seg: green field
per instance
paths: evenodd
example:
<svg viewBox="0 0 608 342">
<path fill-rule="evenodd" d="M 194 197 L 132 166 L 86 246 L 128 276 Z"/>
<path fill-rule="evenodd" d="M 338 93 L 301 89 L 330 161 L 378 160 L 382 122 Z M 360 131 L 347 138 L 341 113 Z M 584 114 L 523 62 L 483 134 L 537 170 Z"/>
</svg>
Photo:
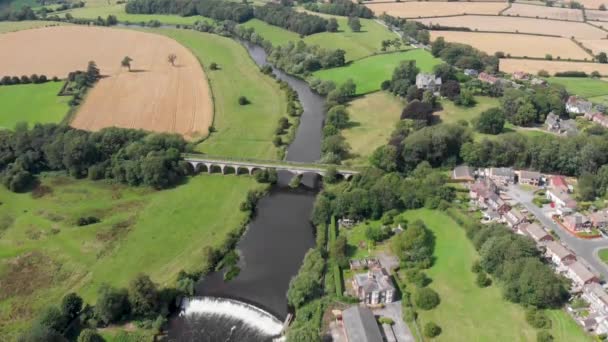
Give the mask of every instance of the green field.
<svg viewBox="0 0 608 342">
<path fill-rule="evenodd" d="M 286 114 L 286 97 L 275 80 L 261 73 L 244 47 L 232 39 L 216 35 L 187 30 L 166 29 L 158 31 L 174 39 L 190 49 L 204 65 L 213 92 L 215 109 L 214 126 L 217 131 L 197 147 L 199 151 L 214 155 L 233 157 L 245 157 L 261 159 L 277 159 L 277 149 L 272 142 L 278 119 Z M 245 106 L 238 105 L 238 96 L 246 96 L 252 103 Z M 210 71 L 209 64 L 215 62 L 220 66 L 220 70 Z"/>
<path fill-rule="evenodd" d="M 500 107 L 500 104 L 497 98 L 482 96 L 477 96 L 475 99 L 477 103 L 472 107 L 464 107 L 455 105 L 453 102 L 445 99 L 440 101 L 442 108 L 442 110 L 435 113 L 443 123 L 456 123 L 462 120 L 471 123 L 471 121 L 479 117 L 482 112 L 490 108 L 496 107 Z"/>
<path fill-rule="evenodd" d="M 71 291 L 76 291 L 90 303 L 94 303 L 97 287 L 104 282 L 123 287 L 139 272 L 147 273 L 160 285 L 170 284 L 181 269 L 194 269 L 204 264 L 203 247 L 208 246 L 219 246 L 225 239 L 228 232 L 236 229 L 247 215 L 237 209 L 249 190 L 259 187 L 251 177 L 212 175 L 205 174 L 188 179 L 188 183 L 165 191 L 154 191 L 147 188 L 133 187 L 54 176 L 42 177 L 42 184 L 50 188 L 51 192 L 40 198 L 34 198 L 31 193 L 15 194 L 0 187 L 0 279 L 3 289 L 0 293 L 0 336 L 10 338 L 26 326 L 41 309 L 50 304 L 57 304 L 62 296 Z M 100 223 L 83 227 L 76 226 L 75 221 L 82 216 L 94 216 L 100 219 Z"/>
<path fill-rule="evenodd" d="M 569 77 L 551 77 L 547 79 L 551 83 L 559 84 L 564 86 L 569 93 L 587 98 L 595 97 L 604 95 L 608 95 L 608 82 L 598 79 L 589 78 Z"/>
<path fill-rule="evenodd" d="M 207 19 L 200 16 L 183 17 L 178 15 L 146 14 L 127 14 L 124 9 L 125 4 L 116 4 L 118 5 L 92 7 L 86 6 L 85 7 L 61 12 L 62 17 L 67 13 L 70 13 L 73 17 L 78 18 L 96 19 L 97 17 L 101 17 L 105 19 L 108 15 L 114 15 L 121 22 L 127 22 L 134 23 L 147 22 L 151 20 L 157 20 L 164 24 L 181 25 L 189 25 L 194 23 L 198 20 Z"/>
<path fill-rule="evenodd" d="M 475 275 L 471 270 L 471 265 L 478 255 L 462 229 L 447 214 L 437 211 L 422 209 L 405 212 L 404 217 L 411 222 L 418 219 L 423 220 L 428 228 L 432 230 L 436 239 L 435 252 L 436 262 L 426 273 L 433 281 L 429 286 L 439 293 L 441 302 L 437 308 L 429 311 L 418 310 L 421 325 L 429 321 L 435 321 L 442 329 L 442 334 L 434 341 L 536 341 L 536 331 L 525 320 L 523 307 L 504 300 L 497 283 L 488 288 L 479 288 L 475 283 Z M 581 328 L 563 311 L 556 310 L 549 312 L 553 325 L 551 332 L 557 342 L 588 341 Z"/>
<path fill-rule="evenodd" d="M 36 123 L 58 123 L 64 118 L 69 109 L 68 103 L 70 96 L 57 96 L 64 82 L 48 82 L 43 84 L 28 84 L 22 85 L 0 86 L 0 128 L 4 128 L 13 129 L 18 122 L 27 122 L 31 126 Z"/>
<path fill-rule="evenodd" d="M 598 253 L 598 254 L 600 258 L 604 263 L 608 264 L 608 249 L 601 249 Z"/>
<path fill-rule="evenodd" d="M 376 148 L 387 143 L 389 137 L 397 121 L 399 121 L 401 112 L 404 106 L 403 102 L 391 94 L 386 92 L 376 92 L 356 99 L 350 102 L 348 109 L 351 126 L 343 130 L 342 134 L 351 148 L 351 153 L 352 157 L 345 161 L 345 165 L 352 165 L 357 166 L 368 165 L 368 158 Z"/>
<path fill-rule="evenodd" d="M 343 17 L 335 16 L 339 25 L 339 31 L 334 33 L 326 32 L 310 35 L 303 38 L 304 42 L 311 45 L 318 45 L 327 49 L 343 49 L 346 53 L 346 58 L 348 61 L 355 60 L 380 52 L 381 44 L 381 40 L 395 39 L 397 36 L 386 28 L 371 19 L 359 19 L 362 25 L 361 32 L 353 32 L 347 24 L 347 18 Z M 287 30 L 280 27 L 271 25 L 256 19 L 253 19 L 241 25 L 245 27 L 253 27 L 255 31 L 274 45 L 282 45 L 290 41 L 296 41 L 301 39 L 298 34 Z"/>
<path fill-rule="evenodd" d="M 49 21 L 25 21 L 11 22 L 5 21 L 0 23 L 0 33 L 12 32 L 17 31 L 41 27 L 49 26 L 66 25 L 66 23 L 62 23 Z"/>
<path fill-rule="evenodd" d="M 344 67 L 322 70 L 315 72 L 313 77 L 325 80 L 332 80 L 338 85 L 343 83 L 349 79 L 353 79 L 357 86 L 357 94 L 365 94 L 379 90 L 382 82 L 391 78 L 393 72 L 400 62 L 408 60 L 415 60 L 418 67 L 423 72 L 431 72 L 434 66 L 443 62 L 432 56 L 428 51 L 420 49 L 409 50 L 411 51 L 389 53 L 373 56 L 358 60 Z"/>
</svg>

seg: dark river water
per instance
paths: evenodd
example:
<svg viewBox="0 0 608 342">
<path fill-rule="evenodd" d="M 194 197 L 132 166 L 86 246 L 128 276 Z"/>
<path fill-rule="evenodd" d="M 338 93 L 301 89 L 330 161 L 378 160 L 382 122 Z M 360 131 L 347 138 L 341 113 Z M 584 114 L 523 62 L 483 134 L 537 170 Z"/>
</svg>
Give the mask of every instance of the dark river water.
<svg viewBox="0 0 608 342">
<path fill-rule="evenodd" d="M 240 257 L 239 266 L 241 270 L 238 276 L 228 282 L 223 281 L 223 272 L 214 272 L 201 279 L 196 286 L 196 295 L 203 300 L 191 305 L 187 312 L 204 312 L 198 315 L 185 315 L 173 318 L 170 323 L 169 336 L 171 341 L 271 341 L 277 327 L 288 314 L 286 295 L 290 279 L 296 274 L 308 249 L 314 246 L 314 228 L 309 221 L 315 197 L 319 188 L 318 176 L 305 175 L 299 188 L 291 189 L 287 185 L 293 175 L 280 172 L 278 184 L 272 188 L 269 194 L 258 202 L 255 216 L 237 246 Z M 311 91 L 305 82 L 275 69 L 275 75 L 288 83 L 297 92 L 304 109 L 294 141 L 288 148 L 286 158 L 290 161 L 312 162 L 318 160 L 321 154 L 321 138 L 324 115 L 324 99 Z M 266 64 L 266 52 L 261 48 L 251 44 L 244 44 L 255 62 L 261 66 Z"/>
</svg>

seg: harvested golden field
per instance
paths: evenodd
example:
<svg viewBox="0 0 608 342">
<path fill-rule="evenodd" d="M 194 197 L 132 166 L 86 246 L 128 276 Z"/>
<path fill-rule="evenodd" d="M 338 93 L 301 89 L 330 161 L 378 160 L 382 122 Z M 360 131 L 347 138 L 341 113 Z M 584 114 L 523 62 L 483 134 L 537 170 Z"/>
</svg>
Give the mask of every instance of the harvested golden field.
<svg viewBox="0 0 608 342">
<path fill-rule="evenodd" d="M 593 58 L 577 45 L 569 39 L 557 37 L 543 37 L 528 35 L 505 33 L 491 33 L 452 31 L 431 31 L 431 39 L 434 40 L 438 37 L 443 37 L 446 41 L 466 44 L 474 47 L 489 54 L 493 54 L 499 50 L 514 57 L 525 57 L 544 58 L 546 54 L 550 54 L 555 58 L 559 57 L 563 59 L 577 59 L 584 60 L 585 58 L 589 59 Z"/>
<path fill-rule="evenodd" d="M 468 14 L 497 14 L 507 6 L 507 3 L 495 2 L 474 3 L 470 2 L 396 2 L 392 3 L 375 3 L 365 5 L 370 8 L 377 16 L 385 12 L 392 16 L 406 18 L 430 17 L 437 16 L 442 16 Z"/>
<path fill-rule="evenodd" d="M 501 14 L 505 15 L 527 17 L 533 17 L 564 20 L 575 21 L 584 21 L 582 10 L 576 9 L 543 6 L 523 4 L 512 4 L 510 8 Z"/>
<path fill-rule="evenodd" d="M 436 24 L 452 27 L 466 27 L 473 30 L 497 32 L 525 33 L 551 35 L 569 38 L 573 36 L 580 39 L 599 39 L 606 38 L 608 33 L 598 28 L 585 23 L 573 22 L 567 22 L 530 18 L 523 18 L 500 16 L 483 16 L 468 15 L 464 16 L 437 18 L 430 18 L 414 19 L 427 25 Z"/>
<path fill-rule="evenodd" d="M 608 1 L 604 0 L 577 0 L 577 2 L 581 4 L 587 9 L 598 9 L 602 4 L 606 6 L 608 6 Z M 566 3 L 570 1 L 562 1 Z"/>
<path fill-rule="evenodd" d="M 0 43 L 3 53 L 0 63 L 0 75 L 29 75 L 34 73 L 65 78 L 70 71 L 86 69 L 88 61 L 95 61 L 104 76 L 88 94 L 86 100 L 70 125 L 92 131 L 111 126 L 142 129 L 159 132 L 175 132 L 190 138 L 206 135 L 213 118 L 213 109 L 209 86 L 200 64 L 190 51 L 173 40 L 159 35 L 137 31 L 94 27 L 72 26 L 62 26 L 16 32 L 0 35 Z M 121 67 L 121 61 L 126 56 L 132 57 L 131 71 Z M 174 67 L 167 60 L 169 54 L 175 54 L 177 59 Z"/>
<path fill-rule="evenodd" d="M 591 49 L 596 56 L 599 52 L 604 52 L 608 53 L 608 40 L 604 40 L 597 39 L 595 40 L 581 40 L 580 43 L 581 43 L 587 48 Z"/>
<path fill-rule="evenodd" d="M 608 11 L 594 10 L 585 10 L 585 13 L 587 20 L 592 21 L 608 21 Z M 599 23 L 595 25 L 601 25 L 603 24 Z"/>
<path fill-rule="evenodd" d="M 582 71 L 589 74 L 596 70 L 603 75 L 608 75 L 608 64 L 603 64 L 587 62 L 548 61 L 542 60 L 505 59 L 500 59 L 499 70 L 510 74 L 517 71 L 523 71 L 536 74 L 541 70 L 546 70 L 552 75 L 557 72 L 572 71 Z"/>
</svg>

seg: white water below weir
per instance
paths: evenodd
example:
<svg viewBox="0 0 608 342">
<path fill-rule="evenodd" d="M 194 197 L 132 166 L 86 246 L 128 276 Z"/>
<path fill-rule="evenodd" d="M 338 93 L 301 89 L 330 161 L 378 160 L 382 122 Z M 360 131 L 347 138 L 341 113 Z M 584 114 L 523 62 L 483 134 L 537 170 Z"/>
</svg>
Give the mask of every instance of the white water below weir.
<svg viewBox="0 0 608 342">
<path fill-rule="evenodd" d="M 249 304 L 232 299 L 211 297 L 194 297 L 192 298 L 184 298 L 182 302 L 180 316 L 203 315 L 216 315 L 229 317 L 237 319 L 269 336 L 280 336 L 283 328 L 283 323 L 271 314 L 259 308 Z"/>
</svg>

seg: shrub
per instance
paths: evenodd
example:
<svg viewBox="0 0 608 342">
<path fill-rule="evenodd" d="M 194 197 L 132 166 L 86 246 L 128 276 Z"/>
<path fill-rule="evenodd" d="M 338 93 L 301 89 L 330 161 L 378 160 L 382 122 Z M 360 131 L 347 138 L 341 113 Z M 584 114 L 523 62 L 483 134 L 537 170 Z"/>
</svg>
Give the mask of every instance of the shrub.
<svg viewBox="0 0 608 342">
<path fill-rule="evenodd" d="M 240 105 L 245 105 L 250 104 L 250 101 L 244 96 L 240 96 L 238 99 L 239 106 Z"/>
<path fill-rule="evenodd" d="M 531 308 L 526 311 L 526 321 L 533 327 L 539 329 L 551 329 L 551 321 L 550 319 L 543 310 L 538 310 L 535 308 Z"/>
<path fill-rule="evenodd" d="M 547 331 L 543 330 L 537 333 L 537 342 L 550 342 L 554 341 L 554 340 L 553 336 Z"/>
<path fill-rule="evenodd" d="M 431 321 L 431 322 L 426 323 L 423 329 L 423 332 L 426 337 L 431 338 L 435 337 L 441 334 L 441 328 L 435 323 Z"/>
<path fill-rule="evenodd" d="M 405 322 L 413 322 L 417 317 L 417 312 L 411 307 L 404 307 L 403 310 L 403 318 Z"/>
<path fill-rule="evenodd" d="M 482 269 L 479 260 L 475 260 L 472 265 L 471 270 L 474 273 L 478 273 L 482 271 Z"/>
<path fill-rule="evenodd" d="M 487 287 L 491 285 L 492 281 L 486 274 L 485 272 L 479 272 L 477 276 L 476 282 L 478 286 L 482 288 Z"/>
<path fill-rule="evenodd" d="M 210 70 L 219 70 L 219 67 L 217 63 L 213 62 L 209 64 L 211 65 L 209 66 Z"/>
<path fill-rule="evenodd" d="M 384 324 L 393 325 L 394 324 L 394 320 L 388 317 L 380 317 L 378 320 L 378 321 L 380 324 Z"/>
<path fill-rule="evenodd" d="M 424 310 L 430 310 L 436 307 L 440 303 L 440 299 L 439 295 L 435 291 L 430 288 L 424 287 L 426 288 L 421 288 L 416 291 L 414 299 L 417 307 Z"/>
<path fill-rule="evenodd" d="M 102 336 L 98 334 L 96 330 L 92 329 L 83 329 L 78 337 L 77 342 L 103 342 L 105 341 Z"/>
<path fill-rule="evenodd" d="M 100 219 L 96 217 L 92 216 L 87 216 L 89 217 L 80 217 L 77 221 L 77 225 L 80 226 L 84 226 L 94 224 L 100 222 Z"/>
</svg>

